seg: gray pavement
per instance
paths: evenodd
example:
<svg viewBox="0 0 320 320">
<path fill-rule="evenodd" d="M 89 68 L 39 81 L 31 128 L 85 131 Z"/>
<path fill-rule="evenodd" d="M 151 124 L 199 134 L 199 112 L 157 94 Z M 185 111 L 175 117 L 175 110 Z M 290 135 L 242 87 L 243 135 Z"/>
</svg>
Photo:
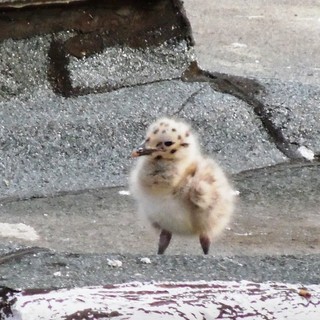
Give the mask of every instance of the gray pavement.
<svg viewBox="0 0 320 320">
<path fill-rule="evenodd" d="M 320 115 L 319 48 L 315 40 L 319 27 L 319 9 L 314 1 L 271 3 L 255 0 L 249 8 L 236 1 L 228 1 L 221 4 L 189 0 L 184 3 L 194 31 L 195 49 L 184 39 L 157 47 L 138 49 L 123 49 L 119 46 L 107 47 L 100 53 L 82 59 L 61 57 L 52 53 L 58 44 L 74 36 L 73 32 L 61 32 L 54 35 L 37 35 L 29 39 L 5 40 L 1 43 L 0 80 L 0 199 L 1 223 L 10 223 L 15 229 L 9 235 L 8 226 L 1 228 L 0 284 L 10 286 L 33 287 L 87 285 L 134 280 L 241 279 L 260 281 L 272 280 L 304 283 L 319 283 L 320 239 L 319 209 L 320 189 Z M 136 219 L 134 203 L 130 197 L 119 192 L 127 189 L 127 178 L 134 161 L 129 158 L 131 150 L 141 139 L 149 122 L 162 115 L 178 116 L 191 122 L 197 132 L 205 152 L 215 157 L 230 175 L 236 189 L 240 192 L 233 222 L 212 249 L 210 257 L 202 257 L 197 239 L 174 238 L 167 257 L 154 257 L 157 237 Z M 57 87 L 48 74 L 48 69 L 55 67 L 64 60 L 63 71 L 69 80 L 63 92 Z M 187 77 L 185 71 L 194 59 L 211 74 L 196 70 Z M 305 160 L 299 147 L 304 147 L 315 156 L 313 161 Z M 118 268 L 109 266 L 108 259 L 122 260 L 123 266 Z M 144 255 L 151 259 L 151 265 L 138 262 Z M 35 250 L 18 251 L 27 247 L 45 248 L 40 253 Z M 231 74 L 226 76 L 215 71 Z"/>
<path fill-rule="evenodd" d="M 17 288 L 49 288 L 87 286 L 107 284 L 113 284 L 136 281 L 146 282 L 153 281 L 196 281 L 200 280 L 211 281 L 219 280 L 232 281 L 239 281 L 244 279 L 257 282 L 277 281 L 303 285 L 314 284 L 319 284 L 319 255 L 296 255 L 272 256 L 246 256 L 242 255 L 230 257 L 203 257 L 192 255 L 142 256 L 150 259 L 150 264 L 143 263 L 140 256 L 128 254 L 70 254 L 62 253 L 43 252 L 31 254 L 16 260 L 15 263 L 5 264 L 1 267 L 2 273 L 0 281 L 1 285 Z M 110 265 L 110 261 L 121 261 L 122 267 L 114 267 Z"/>
<path fill-rule="evenodd" d="M 212 247 L 211 254 L 215 256 L 250 255 L 309 254 L 320 254 L 318 199 L 320 195 L 319 165 L 306 163 L 288 164 L 241 173 L 234 176 L 234 188 L 240 192 L 236 205 L 237 209 L 231 224 L 222 237 Z M 9 201 L 1 204 L 2 220 L 12 224 L 22 223 L 28 226 L 32 226 L 38 235 L 39 239 L 28 240 L 28 234 L 20 233 L 21 240 L 15 240 L 15 244 L 41 246 L 61 252 L 64 251 L 78 253 L 113 253 L 149 255 L 156 253 L 158 236 L 136 216 L 136 207 L 131 197 L 123 193 L 124 188 L 102 188 L 74 194 L 65 194 L 55 197 L 41 198 L 24 201 Z M 172 244 L 168 249 L 168 254 L 201 254 L 200 246 L 197 238 L 174 237 Z"/>
<path fill-rule="evenodd" d="M 269 1 L 255 0 L 245 3 L 241 1 L 228 0 L 221 2 L 206 0 L 200 2 L 196 0 L 184 0 L 188 16 L 193 28 L 193 33 L 196 43 L 196 52 L 200 64 L 203 69 L 223 72 L 231 74 L 257 78 L 275 78 L 285 81 L 294 81 L 318 85 L 320 84 L 320 48 L 318 44 L 320 8 L 318 0 L 273 0 Z"/>
</svg>

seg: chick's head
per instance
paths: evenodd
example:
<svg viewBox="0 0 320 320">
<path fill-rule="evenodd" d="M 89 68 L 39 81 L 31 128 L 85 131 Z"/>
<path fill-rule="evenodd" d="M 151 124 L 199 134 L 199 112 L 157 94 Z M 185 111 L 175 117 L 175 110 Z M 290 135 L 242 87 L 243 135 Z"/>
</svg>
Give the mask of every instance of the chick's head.
<svg viewBox="0 0 320 320">
<path fill-rule="evenodd" d="M 141 145 L 133 151 L 132 155 L 133 157 L 146 156 L 150 157 L 155 160 L 174 160 L 183 159 L 197 155 L 198 151 L 198 144 L 195 136 L 188 125 L 181 121 L 177 121 L 172 119 L 164 118 L 153 123 L 147 130 L 145 139 Z"/>
</svg>

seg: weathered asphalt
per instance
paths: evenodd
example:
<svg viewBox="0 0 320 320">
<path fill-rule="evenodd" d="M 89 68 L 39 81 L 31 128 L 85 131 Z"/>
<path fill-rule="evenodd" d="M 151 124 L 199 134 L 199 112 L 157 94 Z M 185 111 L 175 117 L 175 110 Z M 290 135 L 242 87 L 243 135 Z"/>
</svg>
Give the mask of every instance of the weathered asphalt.
<svg viewBox="0 0 320 320">
<path fill-rule="evenodd" d="M 109 47 L 104 53 L 82 60 L 71 58 L 68 65 L 73 85 L 91 89 L 88 94 L 65 98 L 53 91 L 46 75 L 51 36 L 41 36 L 20 40 L 7 40 L 1 43 L 2 89 L 0 99 L 1 178 L 0 197 L 1 223 L 24 224 L 33 228 L 40 239 L 31 241 L 29 233 L 23 231 L 10 238 L 3 229 L 0 262 L 0 283 L 7 286 L 34 287 L 89 285 L 111 282 L 159 280 L 244 279 L 259 281 L 273 280 L 300 283 L 319 283 L 320 258 L 319 213 L 320 97 L 317 47 L 313 40 L 319 28 L 314 2 L 308 1 L 301 5 L 285 2 L 280 5 L 257 1 L 249 8 L 236 1 L 214 4 L 209 1 L 199 2 L 188 0 L 185 4 L 193 28 L 199 64 L 212 73 L 217 71 L 250 78 L 226 78 L 220 74 L 210 78 L 205 74 L 193 74 L 192 81 L 182 81 L 181 75 L 195 57 L 184 41 L 145 51 Z M 146 126 L 153 119 L 164 114 L 182 117 L 191 122 L 199 134 L 203 149 L 209 154 L 213 154 L 231 176 L 235 187 L 240 193 L 235 216 L 231 226 L 213 248 L 209 257 L 202 257 L 196 239 L 175 238 L 165 257 L 154 256 L 157 238 L 136 220 L 134 204 L 129 196 L 118 193 L 127 189 L 127 178 L 132 162 L 129 156 L 131 149 L 140 141 Z M 124 85 L 118 91 L 94 93 L 95 88 L 107 84 L 106 69 L 113 85 Z M 316 154 L 313 161 L 305 160 L 298 150 L 302 145 Z M 45 248 L 44 252 L 15 250 L 27 246 Z M 110 259 L 122 260 L 122 267 L 110 267 Z M 151 264 L 140 263 L 140 257 L 149 256 Z M 297 42 L 303 35 L 311 41 Z M 124 69 L 111 67 L 124 64 Z"/>
<path fill-rule="evenodd" d="M 38 287 L 96 285 L 103 283 L 133 281 L 168 280 L 212 280 L 219 279 L 228 280 L 277 281 L 306 284 L 319 282 L 320 257 L 319 246 L 319 219 L 318 203 L 320 186 L 318 177 L 320 165 L 307 163 L 297 163 L 241 173 L 235 176 L 234 183 L 236 188 L 240 193 L 234 220 L 223 236 L 214 244 L 208 257 L 202 256 L 197 238 L 174 238 L 166 256 L 160 257 L 154 255 L 157 244 L 157 236 L 142 226 L 136 218 L 134 203 L 128 195 L 123 194 L 124 188 L 109 188 L 76 194 L 66 194 L 55 197 L 41 198 L 24 201 L 9 201 L 1 204 L 2 221 L 14 224 L 23 223 L 34 228 L 40 238 L 31 242 L 28 233 L 19 232 L 20 239 L 3 239 L 0 266 L 1 273 L 0 284 L 13 287 Z M 114 267 L 110 265 L 115 260 L 121 261 L 122 266 Z M 152 264 L 145 264 L 140 260 L 147 256 Z"/>
</svg>

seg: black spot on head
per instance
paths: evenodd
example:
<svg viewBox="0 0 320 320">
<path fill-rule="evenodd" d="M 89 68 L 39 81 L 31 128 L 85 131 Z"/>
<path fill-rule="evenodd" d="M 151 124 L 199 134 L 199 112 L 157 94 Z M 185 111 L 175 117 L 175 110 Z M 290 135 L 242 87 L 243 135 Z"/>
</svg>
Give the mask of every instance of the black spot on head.
<svg viewBox="0 0 320 320">
<path fill-rule="evenodd" d="M 176 132 L 176 129 L 174 128 L 172 128 L 172 132 Z"/>
<path fill-rule="evenodd" d="M 160 147 L 162 144 L 162 142 L 158 142 L 156 146 L 156 147 Z"/>
<path fill-rule="evenodd" d="M 165 141 L 164 144 L 165 146 L 169 147 L 174 144 L 172 141 Z"/>
<path fill-rule="evenodd" d="M 153 134 L 157 134 L 159 131 L 159 129 L 155 129 L 153 132 Z"/>
<path fill-rule="evenodd" d="M 145 141 L 147 144 L 150 140 L 150 137 L 148 137 Z"/>
<path fill-rule="evenodd" d="M 157 160 L 161 160 L 163 157 L 160 155 L 159 155 L 154 158 Z"/>
<path fill-rule="evenodd" d="M 166 130 L 163 130 L 162 132 L 163 134 L 166 133 Z"/>
<path fill-rule="evenodd" d="M 181 140 L 182 136 L 181 138 L 181 135 L 178 135 L 178 139 Z"/>
<path fill-rule="evenodd" d="M 184 147 L 188 147 L 189 145 L 189 143 L 181 143 L 181 146 Z"/>
<path fill-rule="evenodd" d="M 169 152 L 172 154 L 173 154 L 178 150 L 174 149 L 173 149 Z"/>
<path fill-rule="evenodd" d="M 190 136 L 190 132 L 186 132 L 186 137 L 189 137 Z"/>
</svg>

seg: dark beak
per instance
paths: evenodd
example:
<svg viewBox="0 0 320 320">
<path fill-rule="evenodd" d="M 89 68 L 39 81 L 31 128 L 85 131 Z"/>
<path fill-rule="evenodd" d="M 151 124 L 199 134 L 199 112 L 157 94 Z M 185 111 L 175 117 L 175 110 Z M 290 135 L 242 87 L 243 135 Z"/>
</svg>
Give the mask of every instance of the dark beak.
<svg viewBox="0 0 320 320">
<path fill-rule="evenodd" d="M 158 150 L 157 149 L 147 148 L 145 144 L 146 143 L 144 143 L 139 146 L 139 147 L 134 150 L 133 151 L 131 155 L 133 157 L 137 157 L 145 155 L 150 155 L 154 152 Z"/>
</svg>

